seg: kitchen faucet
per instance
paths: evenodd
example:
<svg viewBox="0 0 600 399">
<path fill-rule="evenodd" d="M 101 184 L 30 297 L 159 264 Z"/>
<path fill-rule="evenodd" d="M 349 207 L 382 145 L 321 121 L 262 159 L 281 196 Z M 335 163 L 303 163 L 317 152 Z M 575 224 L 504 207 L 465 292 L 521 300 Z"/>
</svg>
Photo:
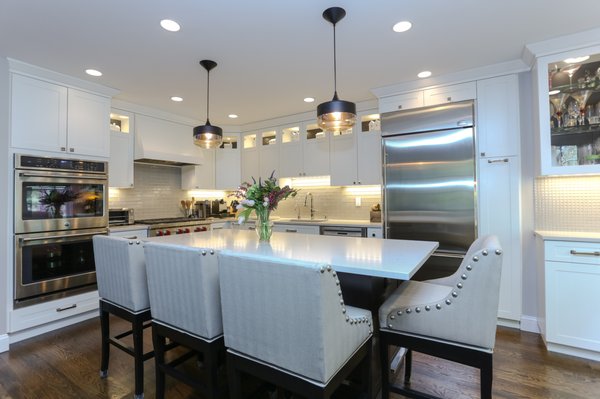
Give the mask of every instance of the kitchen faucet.
<svg viewBox="0 0 600 399">
<path fill-rule="evenodd" d="M 311 221 L 314 217 L 314 214 L 315 210 L 313 207 L 313 196 L 311 192 L 308 192 L 305 196 L 305 200 L 304 205 L 306 208 L 309 195 L 310 197 L 310 217 Z"/>
</svg>

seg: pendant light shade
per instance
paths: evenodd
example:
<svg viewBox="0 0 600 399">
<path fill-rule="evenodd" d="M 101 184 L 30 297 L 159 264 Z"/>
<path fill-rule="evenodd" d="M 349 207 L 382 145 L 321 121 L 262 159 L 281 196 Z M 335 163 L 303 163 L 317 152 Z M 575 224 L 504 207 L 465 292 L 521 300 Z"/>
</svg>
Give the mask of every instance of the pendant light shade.
<svg viewBox="0 0 600 399">
<path fill-rule="evenodd" d="M 207 149 L 217 148 L 222 144 L 223 138 L 222 130 L 220 127 L 211 125 L 209 121 L 209 104 L 210 82 L 210 70 L 217 66 L 217 63 L 211 60 L 202 60 L 199 64 L 207 70 L 207 101 L 206 124 L 194 127 L 193 134 L 194 144 Z"/>
<path fill-rule="evenodd" d="M 344 9 L 339 7 L 332 7 L 327 9 L 323 13 L 323 18 L 333 24 L 334 54 L 334 95 L 332 100 L 318 105 L 317 110 L 317 119 L 319 127 L 325 131 L 343 131 L 353 127 L 356 120 L 356 107 L 354 103 L 348 101 L 340 100 L 337 93 L 337 76 L 336 53 L 336 40 L 335 29 L 336 23 L 345 17 L 346 13 Z"/>
</svg>

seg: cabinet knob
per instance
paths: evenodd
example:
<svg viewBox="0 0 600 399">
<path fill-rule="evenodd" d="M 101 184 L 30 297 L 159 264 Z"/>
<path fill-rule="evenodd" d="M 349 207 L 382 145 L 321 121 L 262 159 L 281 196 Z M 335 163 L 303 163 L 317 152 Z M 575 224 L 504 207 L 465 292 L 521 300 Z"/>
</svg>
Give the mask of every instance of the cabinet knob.
<svg viewBox="0 0 600 399">
<path fill-rule="evenodd" d="M 62 151 L 66 151 L 66 147 L 60 147 L 61 152 Z"/>
<path fill-rule="evenodd" d="M 452 97 L 448 96 L 450 97 L 447 97 L 447 101 L 450 102 L 452 101 Z"/>
<path fill-rule="evenodd" d="M 485 154 L 485 152 L 481 152 L 480 155 L 480 156 L 485 157 L 486 152 Z"/>
<path fill-rule="evenodd" d="M 398 109 L 402 109 L 402 105 L 398 105 Z"/>
<path fill-rule="evenodd" d="M 69 150 L 70 152 L 74 152 L 74 148 L 70 148 Z"/>
</svg>

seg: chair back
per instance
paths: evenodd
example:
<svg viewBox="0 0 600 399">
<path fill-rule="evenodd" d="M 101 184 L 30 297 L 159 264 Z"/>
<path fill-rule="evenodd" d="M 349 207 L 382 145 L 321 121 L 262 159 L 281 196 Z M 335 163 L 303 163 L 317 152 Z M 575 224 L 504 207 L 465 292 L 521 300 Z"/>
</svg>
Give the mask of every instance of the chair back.
<svg viewBox="0 0 600 399">
<path fill-rule="evenodd" d="M 214 251 L 207 249 L 190 248 L 158 243 L 144 243 L 144 249 L 147 261 L 147 275 L 153 321 L 158 321 L 200 337 L 206 340 L 211 340 L 222 335 L 223 331 L 221 312 L 218 261 Z"/>
<path fill-rule="evenodd" d="M 328 265 L 275 258 L 252 254 L 237 254 L 223 250 L 219 255 L 221 296 L 225 344 L 227 348 L 320 383 L 326 383 L 347 360 L 371 335 L 371 312 L 345 305 L 336 272 Z"/>
<path fill-rule="evenodd" d="M 141 242 L 119 237 L 102 235 L 94 235 L 93 244 L 98 290 L 101 298 L 134 312 L 146 310 L 150 306 L 149 301 L 146 274 L 146 268 L 143 249 Z"/>
<path fill-rule="evenodd" d="M 382 327 L 478 347 L 488 350 L 494 349 L 498 309 L 502 262 L 502 251 L 497 237 L 491 235 L 478 238 L 470 247 L 460 266 L 454 274 L 447 277 L 419 282 L 413 280 L 403 284 L 386 302 L 380 310 L 380 318 Z"/>
</svg>

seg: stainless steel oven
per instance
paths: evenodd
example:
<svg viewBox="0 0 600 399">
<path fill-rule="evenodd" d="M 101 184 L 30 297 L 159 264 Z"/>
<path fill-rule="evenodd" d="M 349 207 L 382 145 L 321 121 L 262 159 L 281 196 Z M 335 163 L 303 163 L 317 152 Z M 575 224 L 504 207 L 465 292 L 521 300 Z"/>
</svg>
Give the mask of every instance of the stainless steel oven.
<svg viewBox="0 0 600 399">
<path fill-rule="evenodd" d="M 94 234 L 108 234 L 107 183 L 107 162 L 51 158 L 16 154 L 14 160 L 14 243 L 15 255 L 14 306 L 18 307 L 94 289 L 96 285 L 95 266 L 92 241 Z"/>
</svg>

